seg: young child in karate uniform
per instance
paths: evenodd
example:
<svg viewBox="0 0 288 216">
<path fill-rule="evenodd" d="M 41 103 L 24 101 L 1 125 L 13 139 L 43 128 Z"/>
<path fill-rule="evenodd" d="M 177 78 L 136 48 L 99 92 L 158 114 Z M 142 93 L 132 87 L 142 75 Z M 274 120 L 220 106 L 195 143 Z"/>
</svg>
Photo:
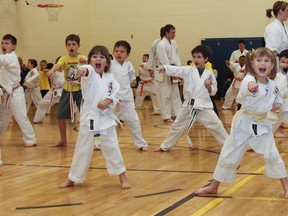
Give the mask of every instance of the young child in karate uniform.
<svg viewBox="0 0 288 216">
<path fill-rule="evenodd" d="M 116 132 L 116 116 L 113 114 L 112 109 L 116 102 L 115 96 L 119 89 L 119 85 L 111 73 L 108 72 L 110 65 L 110 59 L 109 52 L 105 46 L 96 46 L 91 49 L 88 58 L 89 65 L 82 66 L 77 72 L 81 77 L 82 94 L 84 101 L 80 115 L 80 128 L 75 148 L 73 159 L 68 178 L 65 182 L 59 185 L 60 188 L 64 188 L 72 186 L 76 183 L 83 183 L 87 174 L 93 153 L 94 145 L 94 134 L 100 134 L 101 140 L 101 151 L 105 159 L 108 172 L 111 175 L 118 175 L 120 180 L 121 188 L 126 189 L 131 188 L 131 186 L 128 182 L 125 172 L 126 171 L 118 143 L 118 140 Z"/>
<path fill-rule="evenodd" d="M 239 93 L 236 100 L 242 105 L 241 109 L 233 116 L 231 132 L 222 149 L 214 174 L 214 178 L 211 185 L 200 189 L 195 193 L 199 195 L 204 194 L 217 194 L 220 183 L 234 181 L 237 169 L 239 166 L 242 158 L 249 147 L 262 156 L 265 162 L 266 174 L 268 177 L 280 179 L 284 192 L 284 198 L 288 198 L 288 183 L 285 165 L 280 156 L 273 137 L 271 122 L 267 119 L 266 115 L 270 110 L 274 112 L 280 109 L 282 104 L 282 100 L 279 96 L 279 90 L 274 81 L 269 78 L 275 78 L 277 71 L 277 64 L 275 54 L 267 48 L 259 48 L 251 54 L 248 53 L 246 57 L 246 69 L 248 73 L 243 79 Z"/>
<path fill-rule="evenodd" d="M 211 95 L 215 95 L 217 91 L 217 82 L 213 72 L 205 68 L 205 64 L 209 59 L 211 53 L 207 46 L 199 45 L 194 48 L 191 53 L 193 58 L 194 66 L 184 66 L 180 67 L 178 66 L 164 65 L 163 67 L 159 67 L 159 72 L 163 72 L 169 75 L 182 78 L 184 81 L 183 92 L 185 100 L 179 112 L 175 121 L 172 125 L 168 134 L 164 142 L 157 148 L 153 150 L 157 152 L 167 151 L 177 144 L 184 132 L 188 133 L 194 122 L 194 121 L 198 121 L 213 134 L 220 146 L 223 145 L 228 135 L 222 123 L 216 114 L 213 109 L 213 104 L 210 97 Z M 187 134 L 188 143 L 192 148 L 192 144 L 190 139 Z"/>
<path fill-rule="evenodd" d="M 121 40 L 115 43 L 113 51 L 114 59 L 111 63 L 111 72 L 120 86 L 120 88 L 116 96 L 116 97 L 119 102 L 114 110 L 115 113 L 118 118 L 124 121 L 128 128 L 131 134 L 134 144 L 138 150 L 145 152 L 149 150 L 147 142 L 143 139 L 141 127 L 139 118 L 135 109 L 133 94 L 131 87 L 136 85 L 136 81 L 134 73 L 135 72 L 132 64 L 127 59 L 131 52 L 131 48 L 130 44 L 126 41 Z"/>
</svg>

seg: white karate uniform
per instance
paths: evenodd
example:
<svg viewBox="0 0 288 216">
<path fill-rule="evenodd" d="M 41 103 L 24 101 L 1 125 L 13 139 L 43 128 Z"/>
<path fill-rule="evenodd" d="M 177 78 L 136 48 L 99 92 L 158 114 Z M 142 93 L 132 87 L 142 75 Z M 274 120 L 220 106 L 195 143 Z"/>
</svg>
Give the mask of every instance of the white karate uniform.
<svg viewBox="0 0 288 216">
<path fill-rule="evenodd" d="M 144 67 L 140 67 L 139 74 L 141 80 L 136 91 L 135 96 L 135 104 L 136 108 L 141 108 L 143 102 L 146 96 L 149 95 L 151 99 L 154 112 L 158 113 L 157 112 L 157 108 L 158 109 L 154 91 L 154 84 L 153 77 L 150 76 L 150 73 L 148 69 L 148 63 L 146 62 L 147 63 L 142 63 Z M 156 108 L 156 112 L 155 110 Z"/>
<path fill-rule="evenodd" d="M 9 121 L 11 117 L 11 113 L 13 115 L 21 130 L 23 134 L 23 139 L 26 144 L 36 144 L 36 139 L 34 131 L 32 126 L 30 122 L 27 117 L 25 99 L 23 88 L 21 87 L 19 83 L 21 79 L 20 76 L 20 67 L 17 56 L 14 51 L 10 53 L 4 55 L 0 55 L 0 84 L 2 89 L 3 95 L 1 98 L 0 113 L 0 138 L 4 134 L 9 124 Z M 5 86 L 1 85 L 5 82 Z"/>
<path fill-rule="evenodd" d="M 286 74 L 283 74 L 280 70 L 280 73 L 279 71 L 274 79 L 274 81 L 278 87 L 280 91 L 280 95 L 283 101 L 283 104 L 280 110 L 276 112 L 268 112 L 267 117 L 268 118 L 272 116 L 272 119 L 270 119 L 272 123 L 272 130 L 273 134 L 274 134 L 284 121 L 285 115 L 288 115 L 288 98 L 287 79 Z"/>
<path fill-rule="evenodd" d="M 33 68 L 33 69 L 29 71 L 25 78 L 24 83 L 26 87 L 25 91 L 26 109 L 28 114 L 30 107 L 32 103 L 33 102 L 36 107 L 37 108 L 40 101 L 41 101 L 42 97 L 39 86 L 40 84 L 40 75 L 37 69 L 35 68 Z"/>
<path fill-rule="evenodd" d="M 229 67 L 233 73 L 234 77 L 232 83 L 228 89 L 225 95 L 225 100 L 222 106 L 223 109 L 227 109 L 231 108 L 232 105 L 237 96 L 238 93 L 241 85 L 241 83 L 245 75 L 245 73 L 244 72 L 240 72 L 240 70 L 245 70 L 245 64 L 242 68 L 239 63 L 236 63 L 230 62 L 230 66 Z"/>
<path fill-rule="evenodd" d="M 153 83 L 154 91 L 156 102 L 154 109 L 154 112 L 160 114 L 161 112 L 161 91 L 159 81 L 159 73 L 158 71 L 159 61 L 156 50 L 158 43 L 162 40 L 160 39 L 161 38 L 157 39 L 152 43 L 149 55 L 148 64 L 148 68 L 153 70 L 154 74 Z"/>
<path fill-rule="evenodd" d="M 178 85 L 178 82 L 172 82 L 171 84 L 171 77 L 167 75 L 161 74 L 160 74 L 158 78 L 159 82 L 160 82 L 161 96 L 161 104 L 162 118 L 165 119 L 171 119 L 171 117 L 176 117 L 181 107 L 181 102 Z M 164 37 L 158 44 L 156 49 L 158 60 L 159 58 L 160 65 L 173 65 L 180 66 L 181 64 L 179 56 L 178 47 L 175 41 L 173 40 L 169 41 Z"/>
<path fill-rule="evenodd" d="M 266 45 L 264 45 L 272 51 L 276 51 L 278 53 L 279 53 L 284 50 L 288 49 L 288 30 L 287 26 L 277 19 L 276 19 L 268 25 L 265 30 L 264 34 L 264 38 Z"/>
<path fill-rule="evenodd" d="M 237 61 L 238 61 L 240 56 L 244 56 L 242 55 L 246 56 L 246 55 L 249 51 L 245 49 L 244 49 L 242 53 L 239 49 L 234 51 L 233 51 L 230 57 L 230 62 L 236 63 L 234 62 Z"/>
<path fill-rule="evenodd" d="M 50 89 L 42 99 L 39 103 L 35 114 L 33 122 L 40 123 L 38 122 L 42 122 L 45 117 L 45 115 L 49 110 L 51 107 L 57 103 L 59 103 L 62 93 L 64 81 L 64 74 L 65 73 L 56 71 L 52 80 L 51 81 L 52 86 Z M 75 109 L 78 110 L 78 108 L 79 107 L 75 106 Z"/>
<path fill-rule="evenodd" d="M 266 117 L 267 112 L 271 110 L 274 103 L 281 103 L 282 99 L 278 96 L 279 90 L 274 81 L 269 79 L 266 85 L 257 82 L 258 86 L 258 92 L 253 93 L 248 90 L 248 82 L 256 82 L 255 78 L 248 73 L 243 80 L 241 86 L 239 93 L 236 100 L 242 105 L 241 109 L 233 117 L 231 133 L 224 144 L 214 173 L 214 179 L 220 182 L 230 182 L 235 179 L 236 171 L 240 163 L 243 156 L 249 147 L 250 147 L 257 153 L 262 155 L 265 162 L 266 174 L 268 177 L 277 178 L 283 178 L 287 176 L 285 166 L 276 147 L 272 132 L 271 123 Z"/>
<path fill-rule="evenodd" d="M 143 139 L 141 127 L 139 119 L 137 113 L 135 109 L 133 94 L 130 84 L 134 79 L 135 81 L 134 69 L 132 65 L 129 61 L 125 60 L 123 64 L 119 64 L 116 60 L 112 60 L 111 63 L 110 70 L 113 75 L 120 86 L 119 90 L 116 97 L 120 102 L 116 106 L 114 111 L 117 117 L 125 122 L 125 125 L 127 125 L 132 136 L 134 144 L 138 149 L 147 146 L 147 142 Z"/>
<path fill-rule="evenodd" d="M 116 81 L 111 73 L 103 73 L 102 78 L 95 71 L 91 65 L 85 65 L 81 67 L 86 67 L 89 71 L 88 77 L 81 77 L 81 84 L 82 94 L 84 102 L 80 114 L 80 128 L 76 144 L 72 163 L 69 174 L 69 179 L 77 183 L 83 183 L 87 174 L 93 153 L 94 145 L 94 133 L 100 133 L 101 141 L 101 151 L 106 162 L 106 165 L 109 175 L 119 175 L 126 170 L 119 147 L 115 126 L 116 125 L 115 120 L 116 116 L 112 112 L 111 108 L 117 101 L 115 97 L 117 92 L 119 89 L 119 85 Z M 113 104 L 110 104 L 109 107 L 103 110 L 97 108 L 97 104 L 107 98 L 113 100 Z"/>
<path fill-rule="evenodd" d="M 228 135 L 222 123 L 218 117 L 213 109 L 213 104 L 210 98 L 210 95 L 212 96 L 216 94 L 217 90 L 217 82 L 213 72 L 206 69 L 203 72 L 202 76 L 200 77 L 198 70 L 195 66 L 183 66 L 181 67 L 165 65 L 165 73 L 174 76 L 178 77 L 183 78 L 184 82 L 183 91 L 184 98 L 185 100 L 174 123 L 173 123 L 167 136 L 165 140 L 160 147 L 162 150 L 167 151 L 174 146 L 175 146 L 185 131 L 186 133 L 189 128 L 189 123 L 193 117 L 192 118 L 191 113 L 194 109 L 195 113 L 195 121 L 199 122 L 206 128 L 211 132 L 217 141 L 222 147 Z M 208 90 L 205 86 L 204 81 L 210 78 L 212 79 L 211 93 L 209 94 Z M 190 102 L 194 99 L 194 104 L 190 106 Z"/>
</svg>

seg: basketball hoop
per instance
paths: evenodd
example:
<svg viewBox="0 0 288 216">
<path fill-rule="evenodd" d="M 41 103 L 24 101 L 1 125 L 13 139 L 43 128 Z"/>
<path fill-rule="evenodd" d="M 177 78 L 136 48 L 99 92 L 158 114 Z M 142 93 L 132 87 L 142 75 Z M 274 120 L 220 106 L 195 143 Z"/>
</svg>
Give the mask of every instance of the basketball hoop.
<svg viewBox="0 0 288 216">
<path fill-rule="evenodd" d="M 47 12 L 49 17 L 49 21 L 53 21 L 52 22 L 58 21 L 58 15 L 61 10 L 63 7 L 63 5 L 59 4 L 38 4 L 37 7 L 46 9 Z"/>
</svg>

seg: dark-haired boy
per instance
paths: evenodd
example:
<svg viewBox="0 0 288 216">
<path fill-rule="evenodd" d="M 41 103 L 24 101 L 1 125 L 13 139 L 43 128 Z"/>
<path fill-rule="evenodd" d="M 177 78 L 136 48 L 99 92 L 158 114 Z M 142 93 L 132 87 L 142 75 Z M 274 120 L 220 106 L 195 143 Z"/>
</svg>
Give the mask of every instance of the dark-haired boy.
<svg viewBox="0 0 288 216">
<path fill-rule="evenodd" d="M 50 71 L 47 72 L 47 76 L 50 77 L 57 71 L 63 71 L 65 80 L 61 97 L 58 105 L 57 114 L 58 121 L 60 134 L 60 141 L 50 147 L 66 147 L 67 145 L 66 126 L 65 119 L 70 119 L 74 120 L 74 101 L 80 111 L 80 104 L 81 106 L 82 97 L 79 77 L 76 72 L 79 65 L 85 64 L 87 59 L 86 56 L 82 55 L 77 52 L 80 47 L 80 36 L 73 34 L 71 34 L 66 37 L 65 42 L 66 47 L 69 53 L 63 56 L 59 60 L 53 67 Z"/>
<path fill-rule="evenodd" d="M 30 107 L 32 103 L 32 101 L 37 109 L 38 105 L 42 98 L 39 85 L 40 85 L 40 75 L 38 70 L 37 69 L 37 61 L 34 59 L 29 59 L 27 65 L 27 69 L 28 67 L 29 71 L 24 80 L 23 86 L 25 87 L 25 92 L 26 108 L 27 114 L 29 111 Z"/>
<path fill-rule="evenodd" d="M 209 59 L 211 53 L 209 48 L 200 44 L 194 48 L 191 53 L 193 58 L 194 66 L 179 66 L 163 65 L 163 67 L 159 67 L 159 72 L 182 78 L 184 81 L 183 91 L 184 97 L 184 101 L 175 121 L 172 125 L 168 134 L 164 142 L 159 147 L 154 150 L 156 152 L 163 151 L 167 151 L 177 144 L 184 132 L 188 132 L 193 124 L 194 121 L 198 121 L 212 133 L 218 142 L 222 147 L 228 135 L 222 123 L 214 111 L 212 102 L 210 96 L 216 95 L 217 89 L 217 82 L 213 72 L 209 70 L 205 69 L 205 64 Z"/>
<path fill-rule="evenodd" d="M 21 129 L 23 135 L 23 139 L 25 143 L 25 147 L 32 147 L 36 146 L 36 137 L 32 126 L 30 122 L 27 117 L 26 110 L 25 98 L 23 88 L 19 85 L 21 78 L 20 74 L 21 72 L 19 62 L 15 51 L 17 43 L 17 39 L 13 35 L 7 34 L 2 38 L 1 47 L 3 54 L 4 55 L 0 55 L 0 92 L 2 92 L 2 96 L 0 96 L 0 137 L 4 134 L 7 128 L 12 114 Z"/>
<path fill-rule="evenodd" d="M 127 60 L 131 50 L 130 44 L 126 41 L 119 41 L 115 43 L 113 51 L 114 60 L 111 61 L 111 66 L 110 70 L 118 83 L 120 84 L 120 88 L 116 96 L 120 103 L 116 104 L 115 113 L 117 117 L 125 122 L 125 125 L 127 125 L 132 136 L 133 141 L 138 150 L 144 151 L 148 151 L 148 146 L 147 142 L 143 139 L 141 127 L 140 123 L 139 118 L 135 109 L 134 99 L 133 92 L 130 86 L 135 86 L 136 82 L 135 71 L 131 62 Z"/>
</svg>

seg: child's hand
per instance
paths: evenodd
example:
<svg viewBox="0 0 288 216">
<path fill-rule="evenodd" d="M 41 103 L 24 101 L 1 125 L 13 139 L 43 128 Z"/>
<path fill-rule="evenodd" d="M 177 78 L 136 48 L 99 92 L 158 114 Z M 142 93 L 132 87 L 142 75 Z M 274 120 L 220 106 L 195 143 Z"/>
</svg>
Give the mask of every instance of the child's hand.
<svg viewBox="0 0 288 216">
<path fill-rule="evenodd" d="M 212 77 L 210 76 L 209 78 L 204 81 L 205 86 L 207 89 L 211 87 L 212 83 Z"/>
<path fill-rule="evenodd" d="M 97 108 L 101 109 L 102 110 L 106 108 L 107 108 L 107 106 L 113 101 L 110 99 L 106 98 L 106 99 L 98 103 Z"/>
<path fill-rule="evenodd" d="M 144 64 L 142 63 L 139 65 L 142 69 L 144 66 Z"/>
<path fill-rule="evenodd" d="M 251 82 L 249 82 L 248 85 L 248 90 L 253 93 L 258 92 L 258 87 L 257 83 Z"/>
<path fill-rule="evenodd" d="M 277 103 L 273 104 L 271 111 L 274 112 L 280 109 L 281 108 L 281 104 L 280 103 Z"/>
<path fill-rule="evenodd" d="M 136 80 L 134 80 L 130 83 L 131 87 L 133 87 L 137 85 L 137 84 Z"/>
<path fill-rule="evenodd" d="M 88 75 L 88 71 L 87 68 L 82 68 L 78 69 L 76 73 L 81 76 L 84 77 L 82 76 L 87 76 Z"/>
<path fill-rule="evenodd" d="M 50 71 L 46 72 L 47 77 L 52 78 L 53 76 L 53 71 L 52 70 L 48 70 Z"/>
<path fill-rule="evenodd" d="M 87 60 L 82 58 L 78 61 L 80 62 L 78 63 L 83 65 L 87 63 Z"/>
<path fill-rule="evenodd" d="M 159 73 L 164 73 L 165 72 L 165 68 L 161 66 L 159 66 L 158 69 Z"/>
<path fill-rule="evenodd" d="M 154 71 L 151 69 L 149 69 L 149 73 L 150 77 L 154 78 Z"/>
</svg>

